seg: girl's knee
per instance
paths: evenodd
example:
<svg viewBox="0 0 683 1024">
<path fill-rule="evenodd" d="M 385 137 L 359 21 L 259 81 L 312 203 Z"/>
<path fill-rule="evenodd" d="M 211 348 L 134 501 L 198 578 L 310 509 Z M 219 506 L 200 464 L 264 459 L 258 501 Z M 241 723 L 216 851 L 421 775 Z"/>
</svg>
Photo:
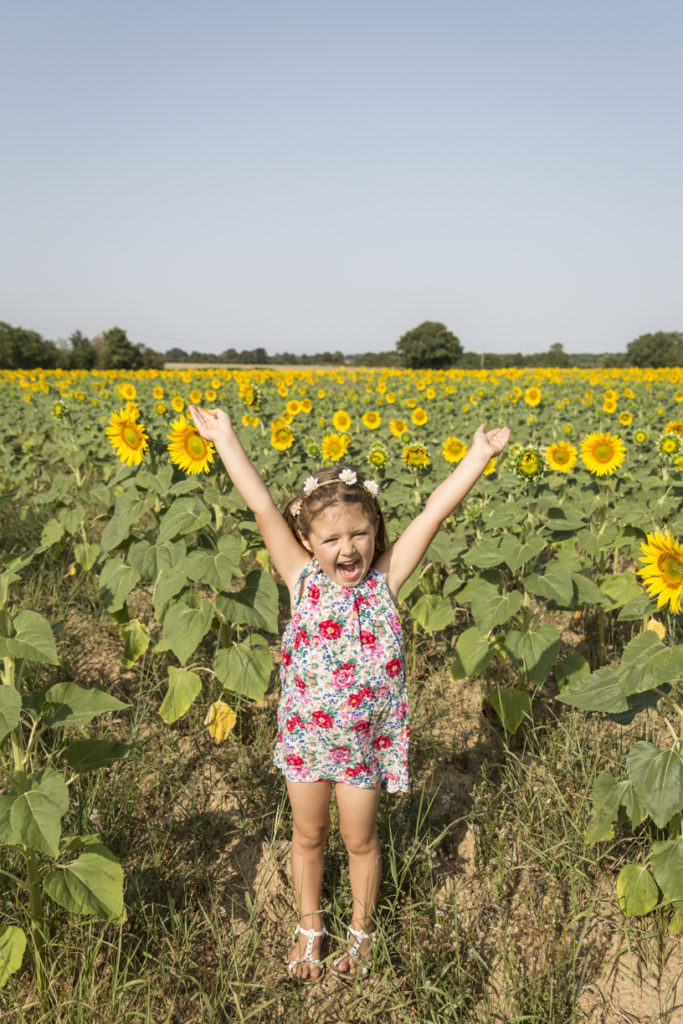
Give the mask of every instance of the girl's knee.
<svg viewBox="0 0 683 1024">
<path fill-rule="evenodd" d="M 297 824 L 295 820 L 293 830 L 293 841 L 300 849 L 315 850 L 324 847 L 329 830 L 329 822 L 317 824 L 306 823 L 305 825 Z"/>
<path fill-rule="evenodd" d="M 341 829 L 341 835 L 347 851 L 349 855 L 360 856 L 366 856 L 370 854 L 380 855 L 380 850 L 379 841 L 376 829 L 368 832 L 359 830 L 352 828 Z"/>
</svg>

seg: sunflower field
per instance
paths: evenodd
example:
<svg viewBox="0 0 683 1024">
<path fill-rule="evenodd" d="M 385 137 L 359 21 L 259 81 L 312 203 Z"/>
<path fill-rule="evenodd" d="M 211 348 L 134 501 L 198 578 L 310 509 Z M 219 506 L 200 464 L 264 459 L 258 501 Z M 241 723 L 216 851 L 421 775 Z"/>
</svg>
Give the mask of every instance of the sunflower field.
<svg viewBox="0 0 683 1024">
<path fill-rule="evenodd" d="M 143 884 L 122 823 L 145 793 L 138 780 L 155 773 L 163 744 L 186 744 L 173 772 L 211 761 L 237 786 L 240 764 L 251 758 L 251 776 L 270 779 L 261 797 L 248 782 L 237 815 L 247 822 L 250 800 L 258 804 L 258 834 L 271 835 L 282 809 L 268 760 L 277 686 L 278 638 L 290 608 L 286 589 L 274 572 L 252 516 L 189 415 L 188 404 L 226 408 L 247 452 L 281 507 L 320 465 L 349 463 L 376 480 L 390 538 L 399 535 L 437 484 L 459 463 L 478 424 L 511 427 L 511 443 L 443 527 L 398 597 L 415 697 L 438 675 L 441 698 L 453 687 L 478 687 L 477 723 L 499 775 L 482 767 L 457 814 L 433 817 L 405 799 L 416 845 L 403 858 L 454 856 L 448 837 L 456 819 L 470 825 L 480 867 L 497 847 L 492 824 L 478 817 L 476 798 L 497 806 L 491 780 L 541 764 L 540 737 L 565 735 L 570 721 L 579 731 L 547 773 L 572 825 L 572 849 L 585 881 L 603 871 L 623 922 L 653 923 L 660 936 L 683 933 L 683 435 L 683 369 L 424 371 L 341 369 L 327 371 L 262 369 L 111 372 L 0 372 L 1 419 L 0 730 L 0 1006 L 23 1006 L 21 1020 L 38 1020 L 61 999 L 80 1005 L 73 980 L 58 972 L 60 944 L 75 918 L 87 923 L 105 975 L 98 992 L 115 1002 L 113 981 L 123 956 L 131 970 L 119 995 L 135 1020 L 309 1019 L 238 986 L 226 965 L 201 990 L 226 1016 L 200 1012 L 196 985 L 178 981 L 175 1016 L 147 987 L 144 1013 L 135 988 L 144 965 L 143 909 L 169 897 L 158 893 L 138 906 L 134 896 Z M 425 1019 L 488 1020 L 487 953 L 463 927 L 461 907 L 445 958 L 463 966 L 452 992 L 426 951 L 394 1020 L 407 1020 L 418 1001 Z M 588 965 L 577 924 L 570 945 L 573 966 L 554 985 L 555 1011 L 535 975 L 521 995 L 519 972 L 509 968 L 511 1006 L 527 1020 L 571 1020 Z M 89 636 L 107 644 L 118 669 L 90 674 L 78 665 Z M 154 791 L 170 813 L 178 795 L 160 775 Z M 388 885 L 411 885 L 408 869 L 392 862 Z M 454 732 L 448 749 L 454 765 L 462 753 Z M 255 921 L 248 884 L 240 897 Z M 72 965 L 87 956 L 73 948 Z"/>
</svg>

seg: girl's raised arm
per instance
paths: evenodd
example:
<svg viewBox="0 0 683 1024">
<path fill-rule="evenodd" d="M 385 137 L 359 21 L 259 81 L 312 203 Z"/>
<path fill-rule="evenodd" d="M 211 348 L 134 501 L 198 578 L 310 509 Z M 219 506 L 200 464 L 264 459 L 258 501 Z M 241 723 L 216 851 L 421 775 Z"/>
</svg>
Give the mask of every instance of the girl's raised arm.
<svg viewBox="0 0 683 1024">
<path fill-rule="evenodd" d="M 234 485 L 253 514 L 271 559 L 291 592 L 302 569 L 310 559 L 310 555 L 298 541 L 290 529 L 283 515 L 274 503 L 266 485 L 244 450 L 227 413 L 220 409 L 207 410 L 191 405 L 189 410 L 201 436 L 213 443 Z"/>
<path fill-rule="evenodd" d="M 390 592 L 395 601 L 402 585 L 418 565 L 445 518 L 456 508 L 482 474 L 489 460 L 502 452 L 510 436 L 509 427 L 499 428 L 486 433 L 483 423 L 475 432 L 471 447 L 453 472 L 437 486 L 428 499 L 423 510 L 409 525 L 402 534 L 377 560 L 376 567 L 385 576 Z"/>
</svg>

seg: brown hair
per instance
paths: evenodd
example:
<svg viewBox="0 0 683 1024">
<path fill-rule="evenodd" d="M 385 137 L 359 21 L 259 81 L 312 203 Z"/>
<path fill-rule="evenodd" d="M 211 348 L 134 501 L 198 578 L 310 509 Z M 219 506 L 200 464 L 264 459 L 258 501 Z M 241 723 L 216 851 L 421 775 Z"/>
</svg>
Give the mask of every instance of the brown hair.
<svg viewBox="0 0 683 1024">
<path fill-rule="evenodd" d="M 384 519 L 378 502 L 371 492 L 365 488 L 366 478 L 363 473 L 354 467 L 347 464 L 337 466 L 328 466 L 315 471 L 312 475 L 317 481 L 317 486 L 312 492 L 306 495 L 302 486 L 286 505 L 284 515 L 288 525 L 299 541 L 301 535 L 307 539 L 314 518 L 323 509 L 336 504 L 341 505 L 360 504 L 364 513 L 375 529 L 375 541 L 374 560 L 388 548 L 388 539 Z M 356 483 L 348 484 L 338 477 L 346 470 L 356 473 Z M 294 513 L 298 505 L 298 514 Z"/>
</svg>

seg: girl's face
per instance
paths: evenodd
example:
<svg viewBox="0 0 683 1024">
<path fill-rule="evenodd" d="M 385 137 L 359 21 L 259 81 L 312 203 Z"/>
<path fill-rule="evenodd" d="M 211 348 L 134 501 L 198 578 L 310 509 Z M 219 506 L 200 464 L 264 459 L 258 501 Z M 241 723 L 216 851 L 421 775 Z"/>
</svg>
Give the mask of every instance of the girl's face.
<svg viewBox="0 0 683 1024">
<path fill-rule="evenodd" d="M 353 587 L 362 582 L 372 565 L 375 547 L 375 528 L 359 503 L 328 505 L 313 517 L 308 537 L 301 537 L 303 545 L 316 559 L 327 576 L 340 586 Z"/>
</svg>

